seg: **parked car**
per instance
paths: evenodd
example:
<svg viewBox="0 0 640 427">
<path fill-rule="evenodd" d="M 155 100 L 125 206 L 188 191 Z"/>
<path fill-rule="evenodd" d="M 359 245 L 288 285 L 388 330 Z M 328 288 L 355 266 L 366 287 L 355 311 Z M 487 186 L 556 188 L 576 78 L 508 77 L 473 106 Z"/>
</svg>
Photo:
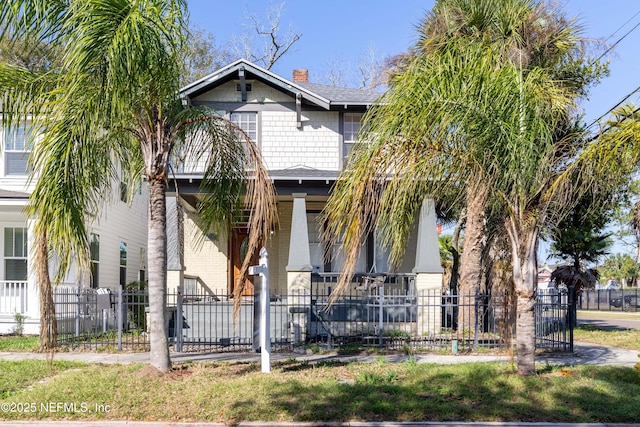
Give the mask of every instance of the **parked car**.
<svg viewBox="0 0 640 427">
<path fill-rule="evenodd" d="M 623 300 L 624 302 L 624 308 L 639 307 L 639 300 L 638 295 L 626 295 L 622 298 L 620 297 L 612 298 L 610 302 L 613 307 L 619 308 L 623 307 Z"/>
</svg>

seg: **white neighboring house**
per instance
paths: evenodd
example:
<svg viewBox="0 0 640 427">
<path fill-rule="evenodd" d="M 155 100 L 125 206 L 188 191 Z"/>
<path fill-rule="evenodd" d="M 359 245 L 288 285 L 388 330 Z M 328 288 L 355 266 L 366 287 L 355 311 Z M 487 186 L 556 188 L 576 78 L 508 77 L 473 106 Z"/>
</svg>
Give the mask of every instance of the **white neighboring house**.
<svg viewBox="0 0 640 427">
<path fill-rule="evenodd" d="M 39 295 L 35 280 L 32 251 L 33 245 L 33 219 L 24 214 L 33 185 L 28 184 L 27 160 L 30 152 L 24 125 L 14 128 L 0 128 L 0 231 L 3 240 L 0 249 L 0 334 L 14 332 L 16 313 L 26 316 L 24 323 L 24 333 L 36 335 L 39 331 Z M 148 198 L 146 186 L 141 184 L 131 201 L 127 192 L 120 183 L 116 183 L 111 201 L 106 204 L 98 220 L 88 226 L 91 242 L 92 272 L 81 272 L 72 267 L 63 284 L 69 286 L 115 288 L 119 285 L 146 279 L 147 212 Z"/>
</svg>

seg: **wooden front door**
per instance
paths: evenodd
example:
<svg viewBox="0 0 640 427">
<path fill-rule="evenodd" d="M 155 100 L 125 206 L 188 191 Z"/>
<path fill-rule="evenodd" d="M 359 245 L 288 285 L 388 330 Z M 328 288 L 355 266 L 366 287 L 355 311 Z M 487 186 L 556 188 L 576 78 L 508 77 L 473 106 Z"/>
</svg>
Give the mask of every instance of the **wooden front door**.
<svg viewBox="0 0 640 427">
<path fill-rule="evenodd" d="M 246 228 L 233 228 L 232 230 L 230 242 L 230 276 L 228 286 L 228 292 L 230 296 L 232 296 L 235 288 L 241 278 L 240 277 L 240 273 L 243 261 L 247 253 L 249 245 L 249 230 Z M 245 283 L 243 295 L 253 295 L 254 292 L 253 277 L 249 276 Z M 252 255 L 252 257 L 250 265 L 256 265 L 258 261 L 258 254 L 257 252 Z"/>
</svg>

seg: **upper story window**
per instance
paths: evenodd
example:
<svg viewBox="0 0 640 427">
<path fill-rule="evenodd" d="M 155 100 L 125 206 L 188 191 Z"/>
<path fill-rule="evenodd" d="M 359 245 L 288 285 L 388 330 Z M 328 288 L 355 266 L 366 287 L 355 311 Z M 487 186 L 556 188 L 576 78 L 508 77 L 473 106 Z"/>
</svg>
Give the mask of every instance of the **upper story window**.
<svg viewBox="0 0 640 427">
<path fill-rule="evenodd" d="M 29 130 L 25 125 L 21 125 L 5 129 L 4 136 L 5 175 L 27 175 L 30 171 L 28 160 L 31 149 L 29 145 L 29 139 L 30 137 Z"/>
<path fill-rule="evenodd" d="M 345 162 L 353 147 L 356 142 L 361 126 L 362 114 L 346 113 L 348 114 L 344 114 L 343 121 L 343 157 Z"/>
<path fill-rule="evenodd" d="M 258 140 L 258 114 L 255 112 L 232 112 L 230 115 L 230 120 L 244 131 L 252 141 L 257 142 Z"/>
</svg>

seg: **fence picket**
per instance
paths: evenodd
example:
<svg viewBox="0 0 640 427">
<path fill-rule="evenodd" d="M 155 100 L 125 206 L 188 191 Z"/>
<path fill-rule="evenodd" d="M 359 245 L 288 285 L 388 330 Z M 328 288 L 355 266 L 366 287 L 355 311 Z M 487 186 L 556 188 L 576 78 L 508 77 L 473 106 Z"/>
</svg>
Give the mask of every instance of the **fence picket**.
<svg viewBox="0 0 640 427">
<path fill-rule="evenodd" d="M 336 277 L 314 275 L 311 289 L 303 295 L 271 295 L 269 300 L 271 346 L 274 351 L 292 351 L 294 346 L 315 346 L 327 348 L 373 346 L 405 351 L 438 350 L 451 351 L 455 346 L 459 352 L 511 347 L 514 336 L 515 313 L 512 296 L 503 294 L 486 294 L 477 292 L 467 295 L 443 295 L 437 291 L 416 292 L 410 277 L 387 277 L 373 289 L 354 286 L 329 307 L 327 302 Z M 99 307 L 96 290 L 58 287 L 54 296 L 60 333 L 58 341 L 59 345 L 134 351 L 148 351 L 148 295 L 145 289 L 123 289 L 112 295 L 108 308 Z M 253 296 L 243 297 L 237 324 L 233 320 L 233 298 L 193 286 L 178 288 L 177 292 L 168 294 L 169 336 L 176 351 L 208 351 L 212 352 L 251 351 L 253 340 Z M 566 293 L 556 292 L 551 294 L 539 293 L 536 309 L 536 347 L 562 351 L 572 351 L 572 303 Z"/>
</svg>

